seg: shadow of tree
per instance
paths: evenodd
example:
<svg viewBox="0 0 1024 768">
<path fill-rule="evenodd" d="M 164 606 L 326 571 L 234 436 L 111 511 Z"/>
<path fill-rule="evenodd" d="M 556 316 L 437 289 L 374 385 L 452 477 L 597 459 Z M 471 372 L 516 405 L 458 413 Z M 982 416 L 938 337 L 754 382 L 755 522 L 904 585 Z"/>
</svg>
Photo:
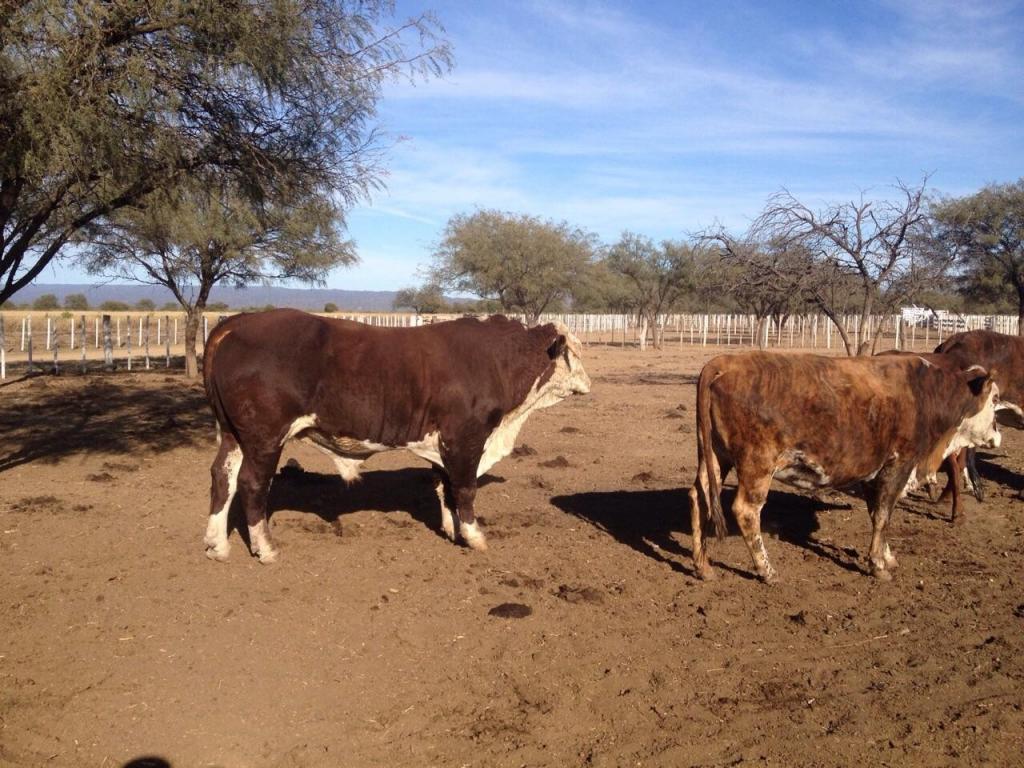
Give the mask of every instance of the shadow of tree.
<svg viewBox="0 0 1024 768">
<path fill-rule="evenodd" d="M 583 520 L 644 555 L 669 566 L 675 571 L 697 577 L 688 560 L 692 557 L 692 550 L 682 546 L 673 537 L 674 532 L 692 535 L 687 489 L 658 490 L 591 492 L 553 497 L 551 503 L 563 511 Z M 849 509 L 851 505 L 844 503 L 836 504 L 807 496 L 773 489 L 761 514 L 762 531 L 828 559 L 846 570 L 863 572 L 857 561 L 858 551 L 851 547 L 841 547 L 816 539 L 813 534 L 819 529 L 817 512 L 836 508 Z M 730 510 L 736 489 L 724 487 L 722 497 L 731 536 L 739 532 Z M 753 571 L 736 569 L 716 561 L 715 565 L 745 577 L 753 578 Z M 686 558 L 686 566 L 679 562 L 678 557 Z"/>
<path fill-rule="evenodd" d="M 15 392 L 5 393 L 3 407 L 0 411 L 0 472 L 35 461 L 54 463 L 73 455 L 95 452 L 121 454 L 144 450 L 160 452 L 214 440 L 214 422 L 201 385 L 190 383 L 180 375 L 169 375 L 164 371 L 145 374 L 113 374 L 72 381 L 54 377 L 35 377 Z"/>
</svg>

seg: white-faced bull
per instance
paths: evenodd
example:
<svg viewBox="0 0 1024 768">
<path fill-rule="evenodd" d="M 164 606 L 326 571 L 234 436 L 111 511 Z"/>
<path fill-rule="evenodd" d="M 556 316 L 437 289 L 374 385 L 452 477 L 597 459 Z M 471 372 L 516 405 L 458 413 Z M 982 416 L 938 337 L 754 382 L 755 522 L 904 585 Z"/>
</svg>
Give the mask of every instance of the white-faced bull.
<svg viewBox="0 0 1024 768">
<path fill-rule="evenodd" d="M 873 526 L 869 560 L 873 575 L 888 580 L 897 564 L 886 538 L 886 527 L 896 501 L 920 480 L 935 473 L 946 456 L 964 446 L 998 446 L 1000 437 L 995 420 L 996 385 L 981 367 L 962 372 L 952 363 L 941 365 L 912 355 L 839 359 L 813 355 L 788 355 L 757 352 L 716 357 L 704 366 L 699 378 L 697 401 L 698 473 L 690 494 L 694 567 L 701 578 L 713 578 L 701 524 L 710 517 L 720 538 L 727 530 L 720 500 L 720 484 L 732 468 L 736 469 L 738 485 L 732 508 L 760 578 L 771 582 L 777 574 L 769 562 L 760 530 L 760 513 L 773 478 L 804 489 L 839 488 L 862 484 Z"/>
<path fill-rule="evenodd" d="M 267 496 L 284 444 L 293 438 L 308 442 L 331 457 L 345 481 L 357 479 L 360 464 L 374 453 L 402 447 L 430 462 L 436 468 L 443 530 L 454 541 L 457 535 L 474 550 L 487 548 L 473 511 L 478 477 L 511 451 L 517 434 L 531 411 L 555 404 L 571 394 L 589 392 L 590 381 L 581 364 L 579 342 L 566 328 L 550 324 L 529 328 L 503 317 L 469 318 L 412 328 L 380 328 L 288 310 L 231 317 L 211 331 L 204 354 L 204 385 L 217 422 L 220 447 L 212 466 L 211 510 L 205 538 L 207 556 L 220 561 L 228 557 L 228 511 L 236 492 L 246 515 L 251 550 L 264 564 L 277 559 L 267 520 Z"/>
</svg>

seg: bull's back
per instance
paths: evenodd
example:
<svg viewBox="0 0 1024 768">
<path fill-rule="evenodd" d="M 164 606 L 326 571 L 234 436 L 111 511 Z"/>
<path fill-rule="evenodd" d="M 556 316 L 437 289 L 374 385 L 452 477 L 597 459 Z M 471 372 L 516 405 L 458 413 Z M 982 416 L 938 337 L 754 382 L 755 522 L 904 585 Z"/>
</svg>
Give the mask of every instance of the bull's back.
<svg viewBox="0 0 1024 768">
<path fill-rule="evenodd" d="M 1024 404 L 1024 338 L 999 333 L 987 330 L 978 330 L 958 333 L 950 337 L 936 347 L 935 352 L 953 358 L 960 367 L 965 369 L 972 365 L 980 365 L 993 375 L 1002 399 L 1017 404 Z"/>
</svg>

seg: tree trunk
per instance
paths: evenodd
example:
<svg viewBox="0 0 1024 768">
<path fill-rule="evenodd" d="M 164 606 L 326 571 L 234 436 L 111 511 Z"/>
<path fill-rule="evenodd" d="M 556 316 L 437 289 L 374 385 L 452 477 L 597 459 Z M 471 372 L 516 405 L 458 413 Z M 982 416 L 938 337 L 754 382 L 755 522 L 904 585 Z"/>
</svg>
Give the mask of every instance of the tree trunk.
<svg viewBox="0 0 1024 768">
<path fill-rule="evenodd" d="M 202 311 L 198 308 L 193 308 L 186 311 L 185 336 L 185 367 L 186 377 L 190 379 L 198 378 L 198 370 L 196 348 L 196 343 L 200 321 L 202 316 Z"/>
<path fill-rule="evenodd" d="M 1019 304 L 1018 309 L 1018 325 L 1017 336 L 1024 336 L 1024 283 L 1018 287 Z"/>
</svg>

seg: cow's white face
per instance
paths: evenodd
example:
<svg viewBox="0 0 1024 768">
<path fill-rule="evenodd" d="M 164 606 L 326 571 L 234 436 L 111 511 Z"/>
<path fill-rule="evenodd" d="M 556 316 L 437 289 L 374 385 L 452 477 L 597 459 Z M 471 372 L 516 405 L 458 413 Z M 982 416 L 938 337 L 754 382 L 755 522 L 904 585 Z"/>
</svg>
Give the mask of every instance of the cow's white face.
<svg viewBox="0 0 1024 768">
<path fill-rule="evenodd" d="M 963 447 L 998 448 L 1001 443 L 1001 436 L 996 419 L 996 413 L 998 405 L 998 387 L 994 382 L 990 382 L 989 389 L 982 408 L 976 415 L 967 418 L 960 424 L 954 437 L 946 451 L 944 457 Z"/>
<path fill-rule="evenodd" d="M 555 323 L 559 333 L 565 336 L 566 341 L 565 350 L 555 359 L 556 369 L 548 383 L 551 388 L 551 393 L 561 399 L 574 394 L 586 394 L 590 392 L 591 384 L 590 378 L 584 370 L 581 358 L 582 354 L 582 344 L 562 323 Z"/>
</svg>

